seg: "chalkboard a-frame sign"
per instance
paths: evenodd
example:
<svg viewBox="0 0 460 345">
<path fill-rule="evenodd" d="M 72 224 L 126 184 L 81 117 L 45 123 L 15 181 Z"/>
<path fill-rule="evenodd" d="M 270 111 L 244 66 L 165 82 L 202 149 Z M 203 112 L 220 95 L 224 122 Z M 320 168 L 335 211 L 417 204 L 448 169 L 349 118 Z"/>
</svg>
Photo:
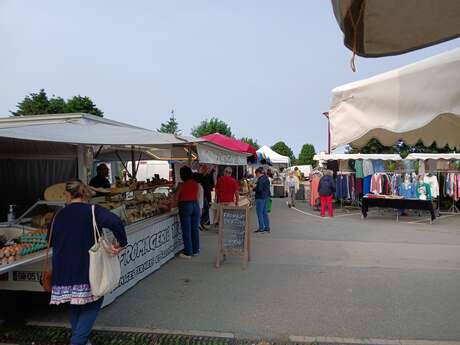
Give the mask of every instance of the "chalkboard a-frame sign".
<svg viewBox="0 0 460 345">
<path fill-rule="evenodd" d="M 226 258 L 228 256 L 243 256 L 243 268 L 247 269 L 248 263 L 251 259 L 251 243 L 250 220 L 250 208 L 246 207 L 223 205 L 219 205 L 219 222 L 218 249 L 216 263 L 216 267 L 219 268 L 221 264 Z"/>
</svg>

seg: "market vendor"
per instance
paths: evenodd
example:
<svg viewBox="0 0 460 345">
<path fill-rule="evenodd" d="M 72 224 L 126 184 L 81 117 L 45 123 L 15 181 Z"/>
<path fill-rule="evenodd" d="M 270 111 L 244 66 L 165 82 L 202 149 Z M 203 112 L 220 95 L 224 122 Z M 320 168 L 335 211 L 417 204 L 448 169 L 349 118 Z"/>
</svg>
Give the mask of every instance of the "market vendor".
<svg viewBox="0 0 460 345">
<path fill-rule="evenodd" d="M 102 163 L 98 165 L 96 170 L 98 174 L 94 177 L 93 177 L 89 183 L 90 186 L 96 188 L 107 188 L 107 189 L 111 187 L 110 181 L 108 180 L 109 170 L 107 166 L 107 165 Z"/>
</svg>

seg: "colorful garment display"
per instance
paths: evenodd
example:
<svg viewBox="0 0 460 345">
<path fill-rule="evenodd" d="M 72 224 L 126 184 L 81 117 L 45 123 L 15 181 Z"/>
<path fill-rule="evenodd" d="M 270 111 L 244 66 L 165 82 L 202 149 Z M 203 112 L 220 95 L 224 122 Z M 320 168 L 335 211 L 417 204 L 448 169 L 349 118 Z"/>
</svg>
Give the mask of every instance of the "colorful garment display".
<svg viewBox="0 0 460 345">
<path fill-rule="evenodd" d="M 312 206 L 316 206 L 319 199 L 319 195 L 318 190 L 319 183 L 321 176 L 322 175 L 314 174 L 311 179 L 310 196 L 310 205 Z"/>
<path fill-rule="evenodd" d="M 364 177 L 369 176 L 374 174 L 374 169 L 373 165 L 372 160 L 365 159 L 364 161 L 363 159 L 363 173 Z"/>
<path fill-rule="evenodd" d="M 424 182 L 430 185 L 431 194 L 432 198 L 438 198 L 438 197 L 440 193 L 439 189 L 439 185 L 437 176 L 433 175 L 425 175 L 424 178 Z"/>
<path fill-rule="evenodd" d="M 402 196 L 404 198 L 409 199 L 416 198 L 416 188 L 414 183 L 409 182 L 407 183 L 403 182 L 399 185 L 398 192 L 399 190 L 399 194 L 398 195 Z"/>
<path fill-rule="evenodd" d="M 355 199 L 357 195 L 356 192 L 356 185 L 355 176 L 350 174 L 351 175 L 345 175 L 339 174 L 336 179 L 336 198 L 339 200 L 348 200 Z"/>
<path fill-rule="evenodd" d="M 430 185 L 427 183 L 422 182 L 418 182 L 416 185 L 416 196 L 418 199 L 425 200 L 431 200 L 432 198 Z"/>
<path fill-rule="evenodd" d="M 362 178 L 364 177 L 363 170 L 363 161 L 361 160 L 356 160 L 355 162 L 355 166 L 356 178 Z"/>
</svg>

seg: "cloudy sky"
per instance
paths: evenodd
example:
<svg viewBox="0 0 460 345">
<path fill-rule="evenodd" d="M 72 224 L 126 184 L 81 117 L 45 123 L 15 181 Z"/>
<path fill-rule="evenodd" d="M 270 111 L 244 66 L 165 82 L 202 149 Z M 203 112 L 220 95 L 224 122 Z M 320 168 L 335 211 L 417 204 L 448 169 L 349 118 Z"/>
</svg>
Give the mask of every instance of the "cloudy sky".
<svg viewBox="0 0 460 345">
<path fill-rule="evenodd" d="M 106 117 L 154 129 L 169 117 L 169 112 L 173 108 L 184 133 L 204 119 L 215 116 L 227 122 L 236 136 L 252 136 L 262 144 L 270 144 L 283 139 L 297 154 L 303 143 L 313 143 L 318 151 L 327 147 L 327 124 L 321 113 L 328 109 L 331 89 L 336 86 L 371 76 L 460 46 L 458 39 L 444 44 L 401 56 L 379 59 L 356 59 L 357 72 L 353 73 L 348 66 L 351 54 L 342 44 L 342 35 L 336 23 L 329 0 L 259 0 L 255 1 L 231 0 L 224 1 L 208 0 L 156 1 L 150 0 L 124 1 L 0 0 L 0 116 L 6 116 L 25 95 L 43 88 L 49 93 L 67 98 L 77 94 L 91 97 L 104 112 Z"/>
</svg>

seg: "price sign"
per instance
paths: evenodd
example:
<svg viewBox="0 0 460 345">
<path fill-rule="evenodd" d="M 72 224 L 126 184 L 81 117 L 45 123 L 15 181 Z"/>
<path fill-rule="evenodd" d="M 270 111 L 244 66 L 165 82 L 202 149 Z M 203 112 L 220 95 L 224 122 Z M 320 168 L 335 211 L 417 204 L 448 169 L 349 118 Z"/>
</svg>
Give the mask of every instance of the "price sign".
<svg viewBox="0 0 460 345">
<path fill-rule="evenodd" d="M 220 267 L 221 262 L 229 255 L 238 256 L 243 256 L 244 260 L 244 268 L 246 268 L 249 260 L 250 260 L 250 249 L 251 243 L 249 227 L 250 210 L 249 207 L 244 207 L 220 205 L 219 215 L 220 213 L 218 244 L 218 252 L 216 264 L 216 267 Z"/>
</svg>

